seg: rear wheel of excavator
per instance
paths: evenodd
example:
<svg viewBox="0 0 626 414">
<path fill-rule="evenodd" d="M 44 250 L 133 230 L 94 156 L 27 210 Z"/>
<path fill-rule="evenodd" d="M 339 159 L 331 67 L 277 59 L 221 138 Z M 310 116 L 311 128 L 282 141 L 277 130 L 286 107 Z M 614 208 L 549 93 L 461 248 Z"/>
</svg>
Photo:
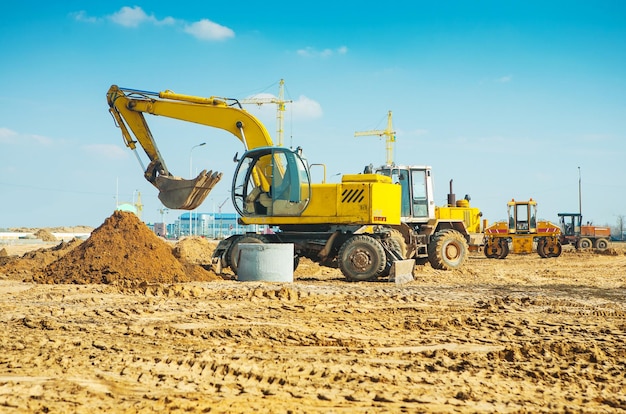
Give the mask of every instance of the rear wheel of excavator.
<svg viewBox="0 0 626 414">
<path fill-rule="evenodd" d="M 381 243 L 376 239 L 367 235 L 355 235 L 348 239 L 341 247 L 338 254 L 339 268 L 348 281 L 363 281 L 374 280 L 384 272 L 386 264 L 386 257 L 384 249 Z"/>
<path fill-rule="evenodd" d="M 451 270 L 459 268 L 465 262 L 469 248 L 466 239 L 459 232 L 452 229 L 443 229 L 433 235 L 428 246 L 428 255 L 431 266 L 435 269 L 444 270 Z"/>
<path fill-rule="evenodd" d="M 406 259 L 407 249 L 407 245 L 404 237 L 401 232 L 395 229 L 390 230 L 389 243 L 390 247 L 400 255 L 402 259 Z"/>
<path fill-rule="evenodd" d="M 227 260 L 227 264 L 236 275 L 238 267 L 239 251 L 239 244 L 244 243 L 256 243 L 261 244 L 269 242 L 266 238 L 261 235 L 250 234 L 252 235 L 243 235 L 238 238 L 234 240 L 230 247 L 226 256 Z"/>
</svg>

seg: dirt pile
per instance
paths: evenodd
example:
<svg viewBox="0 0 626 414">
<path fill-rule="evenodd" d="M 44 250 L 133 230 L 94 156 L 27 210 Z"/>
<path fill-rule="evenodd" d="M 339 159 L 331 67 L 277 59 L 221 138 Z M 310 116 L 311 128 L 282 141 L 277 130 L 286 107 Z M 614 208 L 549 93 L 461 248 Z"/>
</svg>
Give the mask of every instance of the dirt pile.
<svg viewBox="0 0 626 414">
<path fill-rule="evenodd" d="M 62 242 L 51 248 L 42 248 L 28 252 L 21 256 L 4 255 L 0 254 L 0 275 L 9 279 L 15 280 L 32 281 L 34 276 L 41 272 L 46 266 L 62 257 L 69 252 L 82 243 L 82 240 L 74 238 L 68 242 Z"/>
<path fill-rule="evenodd" d="M 217 244 L 217 243 L 198 236 L 199 237 L 187 237 L 177 242 L 173 251 L 174 256 L 183 261 L 194 264 L 210 264 L 213 252 Z"/>
<path fill-rule="evenodd" d="M 37 238 L 47 242 L 57 241 L 57 239 L 51 232 L 46 229 L 40 229 L 33 235 Z"/>
<path fill-rule="evenodd" d="M 102 225 L 92 232 L 89 238 L 67 254 L 46 266 L 39 274 L 33 275 L 33 280 L 39 283 L 65 283 L 84 284 L 99 283 L 132 286 L 143 283 L 176 283 L 180 282 L 222 280 L 221 278 L 197 265 L 176 258 L 170 245 L 156 235 L 131 212 L 115 211 Z"/>
</svg>

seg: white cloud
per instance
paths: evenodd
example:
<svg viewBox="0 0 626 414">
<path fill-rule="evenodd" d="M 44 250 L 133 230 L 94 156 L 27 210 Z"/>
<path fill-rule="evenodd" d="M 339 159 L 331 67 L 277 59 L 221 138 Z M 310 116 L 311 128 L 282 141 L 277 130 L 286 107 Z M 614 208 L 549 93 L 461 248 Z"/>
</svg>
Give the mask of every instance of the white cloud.
<svg viewBox="0 0 626 414">
<path fill-rule="evenodd" d="M 22 134 L 7 128 L 0 128 L 0 143 L 15 144 L 21 143 L 24 144 L 32 144 L 44 146 L 50 146 L 55 142 L 50 138 L 46 136 L 31 134 Z"/>
<path fill-rule="evenodd" d="M 145 22 L 157 25 L 169 25 L 173 24 L 177 21 L 171 17 L 167 17 L 162 20 L 158 20 L 155 16 L 146 14 L 142 8 L 138 6 L 131 7 L 125 6 L 118 11 L 110 16 L 108 17 L 115 23 L 125 27 L 136 27 Z"/>
<path fill-rule="evenodd" d="M 93 144 L 84 146 L 83 145 L 83 149 L 87 152 L 94 155 L 111 159 L 123 159 L 128 156 L 128 152 L 116 145 L 108 144 Z"/>
<path fill-rule="evenodd" d="M 497 78 L 496 81 L 498 83 L 508 83 L 512 81 L 513 77 L 513 75 L 507 75 Z"/>
<path fill-rule="evenodd" d="M 110 20 L 118 25 L 130 28 L 136 28 L 143 24 L 150 24 L 158 26 L 172 26 L 179 25 L 184 32 L 198 39 L 202 40 L 217 41 L 232 38 L 236 35 L 233 30 L 208 19 L 204 19 L 191 23 L 186 22 L 169 16 L 162 19 L 158 19 L 152 14 L 147 14 L 141 7 L 137 6 L 132 7 L 124 6 L 118 11 L 106 17 Z M 80 11 L 72 14 L 77 21 L 94 22 L 98 19 L 88 17 L 84 11 Z"/>
<path fill-rule="evenodd" d="M 292 103 L 293 109 L 294 118 L 299 119 L 316 119 L 321 117 L 323 113 L 321 106 L 318 102 L 309 98 L 305 96 L 301 95 L 298 99 Z"/>
<path fill-rule="evenodd" d="M 347 46 L 341 46 L 340 48 L 334 49 L 327 48 L 322 50 L 318 50 L 312 47 L 306 47 L 302 49 L 297 50 L 296 52 L 299 56 L 306 57 L 315 58 L 317 57 L 322 58 L 326 58 L 330 57 L 334 55 L 343 55 L 347 54 L 348 50 Z"/>
<path fill-rule="evenodd" d="M 50 138 L 45 136 L 37 135 L 29 135 L 28 138 L 43 146 L 49 146 L 53 144 L 53 140 Z"/>
<path fill-rule="evenodd" d="M 186 25 L 184 31 L 201 40 L 221 40 L 234 37 L 235 36 L 234 31 L 229 28 L 203 18 L 202 20 Z"/>
<path fill-rule="evenodd" d="M 84 11 L 80 11 L 69 14 L 75 19 L 75 20 L 88 23 L 95 23 L 99 21 L 99 19 L 95 17 L 88 16 L 86 12 Z"/>
<path fill-rule="evenodd" d="M 0 143 L 11 143 L 16 141 L 18 134 L 14 131 L 7 128 L 2 127 L 1 129 L 0 127 Z"/>
<path fill-rule="evenodd" d="M 297 99 L 286 103 L 285 107 L 284 118 L 285 121 L 296 120 L 307 120 L 320 118 L 323 113 L 321 106 L 318 102 L 305 96 L 301 96 Z M 260 93 L 245 99 L 251 100 L 256 99 L 266 102 L 260 105 L 256 105 L 251 103 L 244 104 L 244 108 L 253 115 L 260 119 L 269 130 L 271 125 L 275 122 L 277 111 L 277 103 L 267 103 L 272 100 L 279 100 L 276 96 L 266 93 Z"/>
</svg>

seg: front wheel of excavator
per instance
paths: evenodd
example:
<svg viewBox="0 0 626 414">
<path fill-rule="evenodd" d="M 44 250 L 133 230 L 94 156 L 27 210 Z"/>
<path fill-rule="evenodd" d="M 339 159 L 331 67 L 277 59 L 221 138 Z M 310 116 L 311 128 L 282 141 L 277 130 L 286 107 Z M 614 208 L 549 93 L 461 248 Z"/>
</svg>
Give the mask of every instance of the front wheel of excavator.
<svg viewBox="0 0 626 414">
<path fill-rule="evenodd" d="M 237 274 L 239 255 L 239 245 L 242 243 L 254 243 L 261 244 L 269 242 L 266 238 L 261 235 L 252 234 L 250 235 L 243 235 L 234 240 L 231 245 L 226 255 L 227 260 L 227 264 L 235 274 Z"/>
<path fill-rule="evenodd" d="M 386 255 L 383 247 L 379 240 L 367 235 L 355 235 L 350 238 L 343 244 L 339 250 L 338 257 L 339 267 L 342 272 L 348 281 L 367 281 L 376 279 L 384 272 L 386 264 Z"/>
</svg>

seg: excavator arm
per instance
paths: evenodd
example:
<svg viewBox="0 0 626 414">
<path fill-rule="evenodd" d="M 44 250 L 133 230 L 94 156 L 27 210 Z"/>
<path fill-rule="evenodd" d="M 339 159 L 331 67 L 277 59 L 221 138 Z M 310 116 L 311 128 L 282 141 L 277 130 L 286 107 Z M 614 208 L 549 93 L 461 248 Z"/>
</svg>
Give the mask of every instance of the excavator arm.
<svg viewBox="0 0 626 414">
<path fill-rule="evenodd" d="M 139 155 L 135 153 L 144 171 L 144 177 L 159 190 L 159 198 L 167 208 L 192 210 L 199 206 L 222 177 L 222 173 L 203 170 L 195 179 L 185 179 L 175 176 L 169 171 L 147 124 L 144 114 L 162 116 L 222 129 L 234 135 L 244 144 L 246 150 L 264 146 L 272 146 L 272 139 L 264 126 L 260 121 L 240 107 L 237 100 L 224 98 L 212 97 L 208 98 L 177 94 L 171 91 L 151 92 L 122 88 L 112 84 L 107 94 L 109 110 L 121 131 L 126 146 L 135 152 L 138 142 L 150 161 L 147 167 L 144 166 Z M 259 179 L 259 185 L 265 184 Z"/>
</svg>

